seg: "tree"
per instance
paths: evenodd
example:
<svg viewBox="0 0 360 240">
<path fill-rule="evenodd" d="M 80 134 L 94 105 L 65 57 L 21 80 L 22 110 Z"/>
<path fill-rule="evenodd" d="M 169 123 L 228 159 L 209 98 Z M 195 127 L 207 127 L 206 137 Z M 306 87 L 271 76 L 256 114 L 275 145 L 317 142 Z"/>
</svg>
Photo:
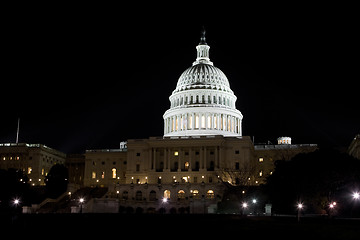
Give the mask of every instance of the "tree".
<svg viewBox="0 0 360 240">
<path fill-rule="evenodd" d="M 295 211 L 295 205 L 297 201 L 302 201 L 306 202 L 307 210 L 310 212 L 322 213 L 328 209 L 328 203 L 337 199 L 344 188 L 353 185 L 360 184 L 360 161 L 352 157 L 345 153 L 330 149 L 320 149 L 310 153 L 302 153 L 297 155 L 290 161 L 277 161 L 274 173 L 268 177 L 265 188 L 273 205 L 274 210 L 283 213 L 289 213 Z"/>
<path fill-rule="evenodd" d="M 66 191 L 67 190 L 68 178 L 68 170 L 64 165 L 60 164 L 55 164 L 50 170 L 47 176 L 45 181 L 46 183 L 46 195 L 51 198 L 56 198 Z"/>
<path fill-rule="evenodd" d="M 251 179 L 255 179 L 254 178 L 255 167 L 249 164 L 243 164 L 239 165 L 237 169 L 227 168 L 222 168 L 217 171 L 218 179 L 223 183 L 225 187 L 222 201 L 218 207 L 219 212 L 226 213 L 241 213 L 241 202 L 243 202 L 249 189 L 252 185 Z"/>
<path fill-rule="evenodd" d="M 27 176 L 20 170 L 16 169 L 7 169 L 9 170 L 0 169 L 0 212 L 5 212 L 10 210 L 14 207 L 13 202 L 15 199 L 19 199 L 22 205 L 23 205 L 28 203 L 31 190 L 30 189 Z"/>
</svg>

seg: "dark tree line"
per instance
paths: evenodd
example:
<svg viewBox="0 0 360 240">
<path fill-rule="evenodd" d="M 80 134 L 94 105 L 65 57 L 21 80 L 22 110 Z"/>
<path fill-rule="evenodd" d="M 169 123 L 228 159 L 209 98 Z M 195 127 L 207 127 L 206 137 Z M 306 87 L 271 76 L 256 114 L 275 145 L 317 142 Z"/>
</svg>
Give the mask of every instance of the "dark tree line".
<svg viewBox="0 0 360 240">
<path fill-rule="evenodd" d="M 350 194 L 354 191 L 360 191 L 360 160 L 352 157 L 347 154 L 331 149 L 320 149 L 310 153 L 303 153 L 296 155 L 291 161 L 278 161 L 274 172 L 267 180 L 267 184 L 263 187 L 268 197 L 268 201 L 272 203 L 274 211 L 280 213 L 293 213 L 297 210 L 295 206 L 297 202 L 302 201 L 306 207 L 306 211 L 313 213 L 325 213 L 329 211 L 329 203 L 333 201 L 338 202 L 337 207 L 340 212 L 344 213 L 352 211 L 355 203 Z"/>
<path fill-rule="evenodd" d="M 34 203 L 39 203 L 46 198 L 56 198 L 66 191 L 67 187 L 68 179 L 68 172 L 67 168 L 63 165 L 57 164 L 52 167 L 46 177 L 45 181 L 46 187 L 32 186 L 26 174 L 22 171 L 18 169 L 7 169 L 9 170 L 0 169 L 0 212 L 4 212 L 13 211 L 21 209 L 20 207 L 25 205 L 29 206 Z M 14 203 L 15 198 L 20 201 L 17 207 Z"/>
</svg>

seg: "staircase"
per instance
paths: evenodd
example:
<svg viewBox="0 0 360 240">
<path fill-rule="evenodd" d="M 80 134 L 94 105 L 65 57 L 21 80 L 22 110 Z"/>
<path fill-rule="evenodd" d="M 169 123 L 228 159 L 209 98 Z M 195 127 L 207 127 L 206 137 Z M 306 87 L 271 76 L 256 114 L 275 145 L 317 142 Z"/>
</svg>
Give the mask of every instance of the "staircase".
<svg viewBox="0 0 360 240">
<path fill-rule="evenodd" d="M 79 206 L 80 204 L 79 200 L 82 198 L 84 199 L 83 206 L 90 200 L 94 198 L 100 198 L 104 196 L 107 192 L 109 188 L 97 188 L 85 187 L 81 188 L 71 195 L 66 192 L 56 199 L 47 199 L 42 202 L 38 207 L 37 213 L 71 213 L 71 206 Z"/>
</svg>

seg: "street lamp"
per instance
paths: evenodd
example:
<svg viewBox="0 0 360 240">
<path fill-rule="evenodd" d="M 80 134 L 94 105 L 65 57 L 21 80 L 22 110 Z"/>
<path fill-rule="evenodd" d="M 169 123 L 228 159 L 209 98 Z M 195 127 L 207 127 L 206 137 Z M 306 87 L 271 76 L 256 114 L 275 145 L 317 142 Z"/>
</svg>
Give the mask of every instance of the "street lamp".
<svg viewBox="0 0 360 240">
<path fill-rule="evenodd" d="M 354 200 L 358 200 L 360 197 L 360 193 L 358 192 L 354 192 L 353 195 L 352 195 Z"/>
<path fill-rule="evenodd" d="M 84 198 L 80 198 L 79 200 L 80 204 L 80 213 L 82 213 L 82 207 L 84 202 Z"/>
<path fill-rule="evenodd" d="M 20 204 L 20 200 L 17 198 L 16 197 L 13 201 L 13 203 L 15 206 L 16 207 Z"/>
<path fill-rule="evenodd" d="M 302 204 L 301 202 L 297 204 L 297 207 L 298 211 L 297 215 L 298 223 L 300 221 L 300 217 L 301 211 L 304 207 L 303 202 Z"/>
</svg>

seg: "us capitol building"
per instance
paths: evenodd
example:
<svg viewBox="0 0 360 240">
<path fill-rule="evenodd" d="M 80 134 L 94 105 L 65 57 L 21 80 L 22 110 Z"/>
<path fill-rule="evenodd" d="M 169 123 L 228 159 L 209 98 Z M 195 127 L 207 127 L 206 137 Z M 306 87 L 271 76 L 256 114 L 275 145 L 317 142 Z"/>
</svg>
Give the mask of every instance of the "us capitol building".
<svg viewBox="0 0 360 240">
<path fill-rule="evenodd" d="M 175 89 L 169 97 L 171 107 L 163 114 L 164 124 L 164 137 L 151 137 L 147 139 L 130 139 L 121 143 L 119 149 L 87 150 L 83 156 L 69 156 L 65 159 L 69 170 L 69 182 L 79 187 L 68 192 L 74 196 L 84 195 L 84 203 L 81 207 L 82 212 L 151 212 L 212 213 L 216 212 L 217 205 L 223 198 L 226 185 L 249 186 L 255 186 L 263 183 L 268 175 L 272 174 L 275 160 L 288 160 L 298 153 L 313 151 L 317 148 L 317 144 L 291 144 L 291 137 L 279 137 L 277 145 L 254 145 L 249 136 L 242 136 L 242 122 L 243 116 L 236 106 L 236 97 L 230 87 L 229 81 L 224 73 L 210 61 L 209 53 L 210 47 L 206 42 L 204 30 L 201 35 L 200 42 L 196 47 L 197 54 L 194 63 L 180 75 Z M 20 147 L 3 146 L 0 151 L 1 163 L 6 163 L 5 159 L 16 155 L 16 152 L 10 153 L 12 149 Z M 23 169 L 32 169 L 33 173 L 37 172 L 39 176 L 30 177 L 42 181 L 45 170 L 37 169 L 24 163 Z M 96 197 L 87 197 L 86 193 L 92 189 L 103 189 L 103 195 Z M 73 206 L 70 211 L 75 212 L 79 211 L 79 207 Z M 26 160 L 26 155 L 21 157 Z"/>
</svg>

